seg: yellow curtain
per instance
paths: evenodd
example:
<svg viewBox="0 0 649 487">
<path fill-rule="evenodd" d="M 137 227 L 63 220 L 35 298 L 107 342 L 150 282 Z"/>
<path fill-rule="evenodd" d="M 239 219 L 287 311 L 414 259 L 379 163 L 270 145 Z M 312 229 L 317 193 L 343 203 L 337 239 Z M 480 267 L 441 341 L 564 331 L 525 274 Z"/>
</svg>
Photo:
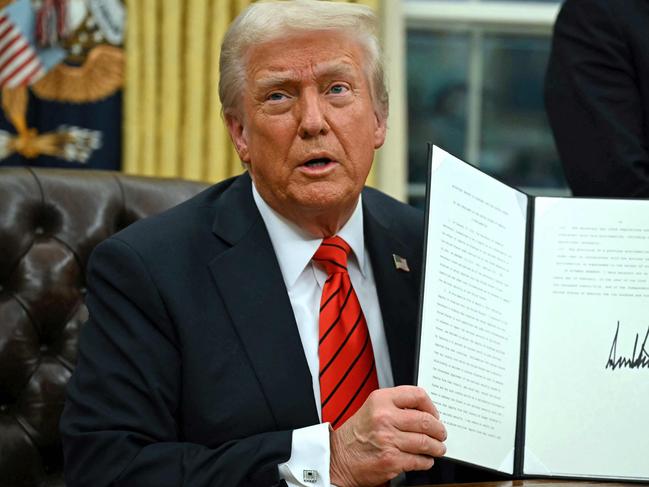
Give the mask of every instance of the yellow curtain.
<svg viewBox="0 0 649 487">
<path fill-rule="evenodd" d="M 126 71 L 124 92 L 123 171 L 133 174 L 175 177 L 214 182 L 242 172 L 241 165 L 232 145 L 220 113 L 221 107 L 218 97 L 218 63 L 221 40 L 230 22 L 254 0 L 126 0 L 128 16 L 126 43 Z M 379 0 L 358 0 L 354 2 L 378 8 Z"/>
</svg>

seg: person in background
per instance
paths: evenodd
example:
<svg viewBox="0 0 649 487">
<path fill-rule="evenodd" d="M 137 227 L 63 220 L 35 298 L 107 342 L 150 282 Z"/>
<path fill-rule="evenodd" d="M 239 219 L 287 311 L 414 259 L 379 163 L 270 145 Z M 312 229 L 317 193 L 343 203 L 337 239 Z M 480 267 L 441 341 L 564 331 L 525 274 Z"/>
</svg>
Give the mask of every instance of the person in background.
<svg viewBox="0 0 649 487">
<path fill-rule="evenodd" d="M 556 22 L 550 59 L 545 82 L 546 108 L 567 179 L 575 196 L 649 197 L 649 47 L 647 33 L 649 29 L 649 2 L 645 0 L 565 0 Z"/>
<path fill-rule="evenodd" d="M 385 139 L 388 102 L 376 34 L 376 21 L 370 9 L 349 4 L 305 1 L 254 4 L 237 18 L 222 41 L 220 95 L 226 122 L 237 151 L 248 172 L 225 181 L 166 213 L 138 222 L 99 245 L 90 259 L 87 276 L 89 320 L 81 332 L 79 361 L 70 383 L 61 425 L 67 486 L 214 487 L 303 485 L 348 487 L 383 485 L 403 472 L 428 470 L 445 451 L 446 431 L 435 406 L 423 389 L 412 386 L 422 259 L 423 215 L 419 211 L 364 186 L 375 152 Z"/>
</svg>

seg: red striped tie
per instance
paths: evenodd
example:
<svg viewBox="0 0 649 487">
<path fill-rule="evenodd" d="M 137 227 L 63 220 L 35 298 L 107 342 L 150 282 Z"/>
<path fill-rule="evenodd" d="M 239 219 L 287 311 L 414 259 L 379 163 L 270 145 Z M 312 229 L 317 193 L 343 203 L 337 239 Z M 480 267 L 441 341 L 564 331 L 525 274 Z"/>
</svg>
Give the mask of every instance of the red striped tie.
<svg viewBox="0 0 649 487">
<path fill-rule="evenodd" d="M 319 370 L 320 390 L 323 422 L 330 422 L 334 429 L 341 425 L 358 410 L 372 391 L 378 388 L 378 382 L 371 342 L 365 318 L 347 272 L 347 258 L 351 248 L 342 238 L 336 236 L 325 239 L 312 258 L 329 274 L 322 292 L 319 321 Z"/>
</svg>

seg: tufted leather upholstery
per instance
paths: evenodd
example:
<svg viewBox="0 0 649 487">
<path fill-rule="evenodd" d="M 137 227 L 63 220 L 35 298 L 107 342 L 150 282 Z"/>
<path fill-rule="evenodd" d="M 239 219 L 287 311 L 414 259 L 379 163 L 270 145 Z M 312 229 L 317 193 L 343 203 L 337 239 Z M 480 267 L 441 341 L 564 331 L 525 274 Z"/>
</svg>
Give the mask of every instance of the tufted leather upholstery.
<svg viewBox="0 0 649 487">
<path fill-rule="evenodd" d="M 99 242 L 137 219 L 159 212 L 184 200 L 206 187 L 203 183 L 127 176 L 116 172 L 15 168 L 0 168 L 0 487 L 62 486 L 62 453 L 58 431 L 58 423 L 64 401 L 64 389 L 76 361 L 78 333 L 88 314 L 84 304 L 84 271 L 90 252 Z"/>
</svg>

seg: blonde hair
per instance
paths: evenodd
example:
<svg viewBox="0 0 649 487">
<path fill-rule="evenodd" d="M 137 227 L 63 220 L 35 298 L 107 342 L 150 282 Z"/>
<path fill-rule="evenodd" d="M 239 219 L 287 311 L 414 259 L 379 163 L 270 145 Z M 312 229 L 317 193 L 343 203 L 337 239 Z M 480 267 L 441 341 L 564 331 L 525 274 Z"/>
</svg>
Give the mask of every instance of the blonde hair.
<svg viewBox="0 0 649 487">
<path fill-rule="evenodd" d="M 347 33 L 358 42 L 366 54 L 365 67 L 366 75 L 370 83 L 375 111 L 382 118 L 387 118 L 389 104 L 379 42 L 377 36 L 377 20 L 372 10 L 367 6 L 316 0 L 295 0 L 291 1 L 254 3 L 238 16 L 225 34 L 221 49 L 219 95 L 224 113 L 229 113 L 237 110 L 243 90 L 246 77 L 246 51 L 254 45 L 284 37 L 288 34 L 327 30 L 340 31 Z"/>
</svg>

